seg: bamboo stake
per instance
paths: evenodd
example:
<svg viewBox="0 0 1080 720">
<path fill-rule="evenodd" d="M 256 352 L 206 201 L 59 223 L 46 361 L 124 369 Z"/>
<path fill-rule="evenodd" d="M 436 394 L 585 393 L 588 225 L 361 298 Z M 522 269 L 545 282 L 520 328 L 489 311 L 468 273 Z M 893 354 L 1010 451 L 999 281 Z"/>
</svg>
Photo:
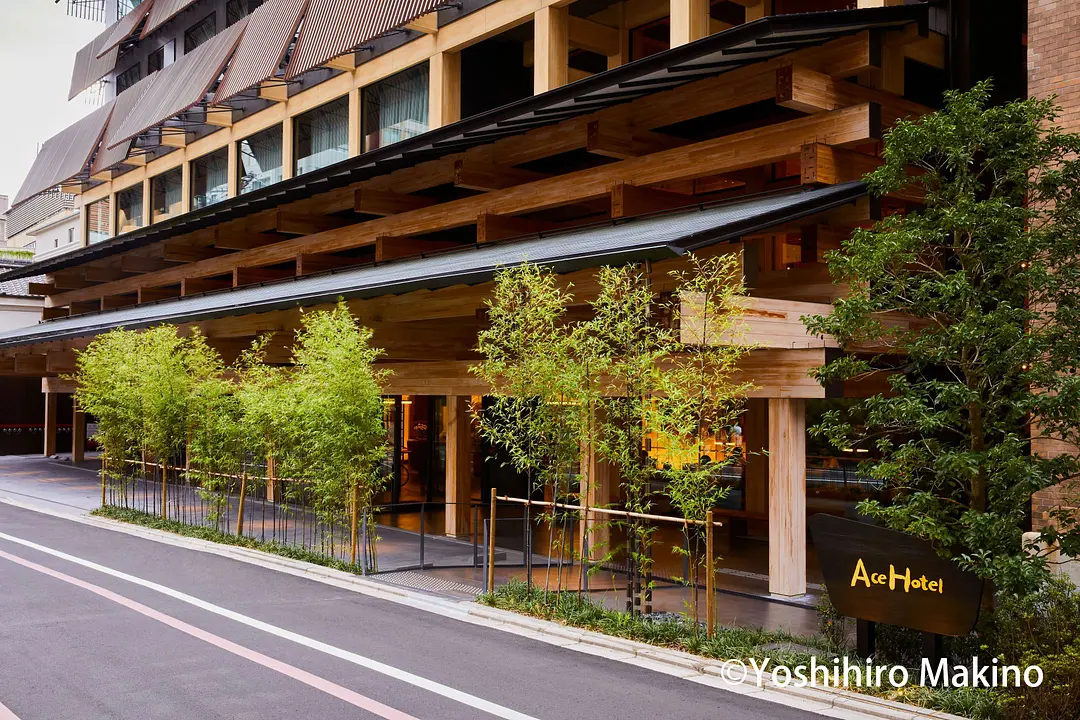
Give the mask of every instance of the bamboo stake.
<svg viewBox="0 0 1080 720">
<path fill-rule="evenodd" d="M 488 554 L 488 588 L 490 593 L 494 594 L 495 590 L 495 533 L 496 505 L 497 497 L 495 488 L 491 488 L 490 512 Z"/>
<path fill-rule="evenodd" d="M 101 457 L 101 505 L 103 509 L 106 505 L 106 491 L 107 479 L 106 464 L 107 464 L 106 455 L 103 451 Z"/>
<path fill-rule="evenodd" d="M 713 637 L 715 630 L 715 585 L 713 539 L 713 511 L 709 510 L 706 514 L 706 587 L 707 637 Z"/>
<path fill-rule="evenodd" d="M 356 565 L 358 526 L 358 487 L 355 481 L 352 486 L 351 511 L 351 536 L 350 563 L 355 566 Z"/>
<path fill-rule="evenodd" d="M 163 520 L 167 520 L 167 475 L 166 464 L 163 462 L 159 464 L 161 469 L 162 477 L 161 508 L 161 516 Z"/>
<path fill-rule="evenodd" d="M 242 475 L 241 479 L 236 530 L 236 536 L 242 536 L 245 504 L 245 499 L 247 480 L 247 472 L 245 471 Z"/>
</svg>

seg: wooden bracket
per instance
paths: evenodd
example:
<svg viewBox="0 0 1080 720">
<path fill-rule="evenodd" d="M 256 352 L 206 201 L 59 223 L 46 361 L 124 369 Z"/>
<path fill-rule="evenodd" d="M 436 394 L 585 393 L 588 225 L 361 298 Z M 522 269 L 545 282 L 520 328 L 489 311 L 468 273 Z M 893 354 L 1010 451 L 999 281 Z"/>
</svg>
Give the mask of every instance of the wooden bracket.
<svg viewBox="0 0 1080 720">
<path fill-rule="evenodd" d="M 623 182 L 613 184 L 611 191 L 611 218 L 619 218 L 684 207 L 696 204 L 698 199 L 694 196 L 676 193 L 644 187 L 639 187 Z"/>
<path fill-rule="evenodd" d="M 482 243 L 541 232 L 555 227 L 553 224 L 531 219 L 507 215 L 501 215 L 484 212 L 477 217 L 477 242 Z"/>
<path fill-rule="evenodd" d="M 619 159 L 638 157 L 688 144 L 684 140 L 652 131 L 631 131 L 614 127 L 609 124 L 595 120 L 588 123 L 586 131 L 586 150 L 597 155 Z"/>
<path fill-rule="evenodd" d="M 338 268 L 355 266 L 366 261 L 365 259 L 324 253 L 303 253 L 297 256 L 297 276 L 301 276 Z"/>
<path fill-rule="evenodd" d="M 419 255 L 423 253 L 460 246 L 460 244 L 450 241 L 421 239 L 406 237 L 380 236 L 375 239 L 375 261 L 380 262 L 398 258 Z"/>
<path fill-rule="evenodd" d="M 232 287 L 233 283 L 231 278 L 217 277 L 203 277 L 201 278 L 184 278 L 181 282 L 181 296 L 188 296 Z"/>
<path fill-rule="evenodd" d="M 436 200 L 426 197 L 364 188 L 360 188 L 355 191 L 354 211 L 361 213 L 379 216 L 388 216 L 419 209 L 436 204 Z"/>
<path fill-rule="evenodd" d="M 291 270 L 279 268 L 263 267 L 236 267 L 233 272 L 232 286 L 235 287 L 279 280 L 288 278 L 295 277 L 295 269 Z"/>
<path fill-rule="evenodd" d="M 549 176 L 537 172 L 465 159 L 457 159 L 454 165 L 454 186 L 484 191 L 499 190 L 544 179 Z"/>
</svg>

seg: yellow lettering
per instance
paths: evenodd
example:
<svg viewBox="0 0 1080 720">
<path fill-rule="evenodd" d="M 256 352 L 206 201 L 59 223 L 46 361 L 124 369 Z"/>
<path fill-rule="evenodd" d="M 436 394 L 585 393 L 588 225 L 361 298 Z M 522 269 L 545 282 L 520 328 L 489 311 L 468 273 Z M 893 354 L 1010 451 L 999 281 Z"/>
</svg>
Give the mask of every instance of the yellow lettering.
<svg viewBox="0 0 1080 720">
<path fill-rule="evenodd" d="M 871 586 L 868 574 L 861 557 L 857 562 L 851 582 L 851 586 L 853 587 L 860 581 L 864 582 L 867 588 Z"/>
<path fill-rule="evenodd" d="M 911 580 L 909 568 L 905 570 L 904 574 L 898 574 L 892 564 L 890 564 L 889 581 L 890 590 L 896 590 L 896 581 L 902 579 L 904 580 L 904 592 L 906 593 L 910 591 Z"/>
</svg>

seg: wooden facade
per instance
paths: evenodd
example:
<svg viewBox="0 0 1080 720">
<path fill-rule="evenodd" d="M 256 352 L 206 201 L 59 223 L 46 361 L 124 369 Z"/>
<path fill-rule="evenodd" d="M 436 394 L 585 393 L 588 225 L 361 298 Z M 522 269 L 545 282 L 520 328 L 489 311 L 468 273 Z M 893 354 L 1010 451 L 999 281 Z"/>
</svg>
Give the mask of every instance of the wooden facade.
<svg viewBox="0 0 1080 720">
<path fill-rule="evenodd" d="M 941 72 L 945 67 L 944 37 L 928 29 L 925 17 L 913 11 L 910 22 L 885 31 L 849 32 L 707 78 L 392 171 L 325 192 L 314 186 L 305 196 L 248 214 L 147 240 L 51 273 L 37 289 L 46 295 L 45 320 L 85 315 L 88 329 L 112 310 L 296 278 L 462 246 L 802 187 L 819 187 L 856 181 L 879 162 L 882 134 L 894 121 L 930 110 L 906 96 L 905 67 Z M 230 198 L 238 194 L 237 143 L 259 131 L 281 126 L 284 183 L 294 174 L 294 118 L 337 98 L 348 98 L 348 153 L 360 156 L 362 89 L 407 68 L 428 63 L 428 127 L 433 130 L 461 119 L 465 94 L 486 81 L 466 55 L 470 48 L 512 32 L 524 41 L 536 96 L 624 64 L 643 51 L 644 27 L 665 26 L 673 49 L 782 11 L 780 0 L 636 0 L 589 4 L 559 0 L 496 0 L 447 24 L 417 21 L 416 37 L 364 63 L 334 60 L 335 75 L 308 88 L 267 87 L 259 95 L 270 103 L 255 113 L 216 109 L 206 116 L 206 131 L 94 185 L 75 186 L 85 215 L 95 203 L 129 187 L 144 186 L 144 222 L 150 223 L 149 179 L 176 167 L 183 173 L 183 212 L 189 212 L 192 160 L 228 147 Z M 808 337 L 798 317 L 828 311 L 828 303 L 845 290 L 830 281 L 822 258 L 853 230 L 888 212 L 902 212 L 919 198 L 897 197 L 878 202 L 862 200 L 758 230 L 703 252 L 739 252 L 751 296 L 746 320 L 749 339 L 759 346 L 744 361 L 742 376 L 754 383 L 747 435 L 771 454 L 747 474 L 747 514 L 769 525 L 771 593 L 794 596 L 805 593 L 805 401 L 843 395 L 845 389 L 823 388 L 807 375 L 837 349 L 832 339 Z M 468 370 L 491 284 L 487 281 L 347 301 L 386 353 L 387 394 L 447 397 L 446 502 L 467 496 L 468 404 L 487 390 Z M 47 377 L 47 422 L 56 423 L 55 392 L 71 392 L 57 376 L 74 370 L 75 352 L 94 339 L 90 330 L 81 336 L 25 343 L 0 341 L 0 374 Z M 226 316 L 193 322 L 229 360 L 259 334 L 273 333 L 269 359 L 286 364 L 301 312 L 295 308 Z M 586 267 L 564 275 L 582 305 L 595 293 L 594 271 Z M 616 500 L 617 481 L 599 472 L 600 480 L 587 490 L 590 505 Z M 657 291 L 671 290 L 667 272 L 683 262 L 674 258 L 651 265 Z M 447 533 L 458 534 L 468 518 L 447 509 Z M 868 13 L 892 11 L 890 0 L 858 0 Z M 799 9 L 827 13 L 838 3 L 806 1 Z M 582 53 L 601 62 L 595 71 L 580 70 Z"/>
</svg>

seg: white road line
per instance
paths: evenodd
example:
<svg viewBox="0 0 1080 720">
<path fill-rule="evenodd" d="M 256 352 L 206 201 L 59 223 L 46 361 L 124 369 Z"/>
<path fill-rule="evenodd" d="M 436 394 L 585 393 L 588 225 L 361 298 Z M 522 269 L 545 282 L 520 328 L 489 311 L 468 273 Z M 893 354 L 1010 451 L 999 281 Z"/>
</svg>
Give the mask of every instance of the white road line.
<svg viewBox="0 0 1080 720">
<path fill-rule="evenodd" d="M 27 568 L 89 591 L 209 644 L 291 678 L 387 720 L 419 720 L 413 716 L 318 676 L 216 635 L 107 589 L 0 550 L 0 557 Z"/>
<path fill-rule="evenodd" d="M 507 720 L 538 720 L 533 717 L 440 683 L 375 660 L 302 635 L 222 607 L 174 589 L 26 540 L 0 532 L 0 538 L 147 588 L 207 611 L 354 664 Z"/>
<path fill-rule="evenodd" d="M 0 720 L 19 720 L 19 718 L 8 708 L 2 703 L 0 703 Z"/>
</svg>

